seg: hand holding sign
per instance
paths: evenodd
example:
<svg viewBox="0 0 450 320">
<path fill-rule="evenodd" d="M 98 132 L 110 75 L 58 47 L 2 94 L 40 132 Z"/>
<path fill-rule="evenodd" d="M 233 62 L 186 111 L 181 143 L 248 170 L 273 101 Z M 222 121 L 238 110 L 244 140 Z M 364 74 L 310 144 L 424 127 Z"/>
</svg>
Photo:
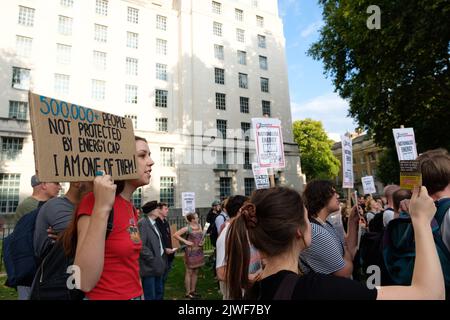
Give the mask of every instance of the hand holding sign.
<svg viewBox="0 0 450 320">
<path fill-rule="evenodd" d="M 110 175 L 100 175 L 95 177 L 94 182 L 93 190 L 95 201 L 93 212 L 103 215 L 108 218 L 110 212 L 114 204 L 117 185 L 116 186 Z"/>
</svg>

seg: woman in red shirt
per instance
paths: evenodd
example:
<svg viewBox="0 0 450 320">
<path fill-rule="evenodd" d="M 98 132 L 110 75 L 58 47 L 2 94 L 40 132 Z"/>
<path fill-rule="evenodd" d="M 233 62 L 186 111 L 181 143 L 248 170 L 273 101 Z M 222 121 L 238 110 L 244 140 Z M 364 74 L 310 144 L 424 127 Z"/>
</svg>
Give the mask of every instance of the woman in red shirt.
<svg viewBox="0 0 450 320">
<path fill-rule="evenodd" d="M 83 198 L 76 211 L 76 220 L 73 225 L 72 238 L 76 244 L 75 264 L 80 268 L 81 284 L 81 289 L 89 300 L 122 300 L 139 299 L 143 294 L 139 273 L 139 254 L 142 246 L 137 227 L 137 212 L 131 201 L 132 194 L 137 188 L 149 183 L 151 175 L 151 168 L 154 163 L 146 140 L 136 136 L 137 164 L 138 179 L 119 181 L 115 184 L 111 176 L 107 175 L 95 177 L 93 192 Z M 114 209 L 113 226 L 111 233 L 106 238 L 108 218 L 112 208 Z"/>
</svg>

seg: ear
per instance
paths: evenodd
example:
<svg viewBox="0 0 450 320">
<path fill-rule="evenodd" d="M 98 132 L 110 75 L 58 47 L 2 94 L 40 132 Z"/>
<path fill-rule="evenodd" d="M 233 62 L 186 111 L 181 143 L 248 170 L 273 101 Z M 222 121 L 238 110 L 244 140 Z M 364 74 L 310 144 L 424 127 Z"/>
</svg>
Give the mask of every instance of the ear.
<svg viewBox="0 0 450 320">
<path fill-rule="evenodd" d="M 298 228 L 297 228 L 295 236 L 296 236 L 296 240 L 297 239 L 303 238 L 303 234 L 301 230 L 300 231 L 300 227 Z"/>
</svg>

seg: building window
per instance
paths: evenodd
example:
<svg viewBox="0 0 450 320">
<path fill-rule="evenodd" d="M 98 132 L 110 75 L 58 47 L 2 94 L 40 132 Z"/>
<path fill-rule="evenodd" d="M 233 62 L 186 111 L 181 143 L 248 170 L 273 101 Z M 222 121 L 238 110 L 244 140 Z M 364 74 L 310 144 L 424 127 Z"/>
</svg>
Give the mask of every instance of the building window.
<svg viewBox="0 0 450 320">
<path fill-rule="evenodd" d="M 131 32 L 127 32 L 127 47 L 137 49 L 138 47 L 138 34 L 136 33 Z"/>
<path fill-rule="evenodd" d="M 263 92 L 267 92 L 268 94 L 269 90 L 269 79 L 267 78 L 262 78 L 261 76 L 260 80 L 261 86 L 261 91 Z"/>
<path fill-rule="evenodd" d="M 266 70 L 268 69 L 267 57 L 263 56 L 259 56 L 259 64 L 261 69 Z"/>
<path fill-rule="evenodd" d="M 264 26 L 264 18 L 262 17 L 257 15 L 256 18 L 256 22 L 257 26 L 263 28 Z"/>
<path fill-rule="evenodd" d="M 108 0 L 96 0 L 96 13 L 100 15 L 107 16 L 108 14 Z"/>
<path fill-rule="evenodd" d="M 244 184 L 245 192 L 245 196 L 249 197 L 255 189 L 255 183 L 253 178 L 244 178 Z"/>
<path fill-rule="evenodd" d="M 95 69 L 100 70 L 106 70 L 106 60 L 107 54 L 104 52 L 97 51 L 93 51 L 93 64 Z"/>
<path fill-rule="evenodd" d="M 376 154 L 374 152 L 370 152 L 369 154 L 369 158 L 371 162 L 374 161 L 376 161 Z"/>
<path fill-rule="evenodd" d="M 249 113 L 249 98 L 247 97 L 240 97 L 240 112 L 243 113 Z"/>
<path fill-rule="evenodd" d="M 134 58 L 127 57 L 126 60 L 126 73 L 127 75 L 136 76 L 138 75 L 138 59 Z"/>
<path fill-rule="evenodd" d="M 125 89 L 126 95 L 125 102 L 128 103 L 133 104 L 137 104 L 138 102 L 138 87 L 135 85 L 125 85 Z"/>
<path fill-rule="evenodd" d="M 220 180 L 220 189 L 219 187 L 220 195 L 220 200 L 223 200 L 230 196 L 231 196 L 231 178 L 227 177 L 221 177 Z"/>
<path fill-rule="evenodd" d="M 156 89 L 155 92 L 155 106 L 158 107 L 167 108 L 167 103 L 168 91 L 166 90 L 162 90 Z"/>
<path fill-rule="evenodd" d="M 268 115 L 270 118 L 271 114 L 271 103 L 272 102 L 263 100 L 262 103 L 262 111 L 263 115 Z"/>
<path fill-rule="evenodd" d="M 236 38 L 238 42 L 240 42 L 244 43 L 245 41 L 245 30 L 241 29 L 236 29 Z"/>
<path fill-rule="evenodd" d="M 165 64 L 156 63 L 156 78 L 160 80 L 167 81 L 167 65 Z"/>
<path fill-rule="evenodd" d="M 235 11 L 235 19 L 238 21 L 243 21 L 243 10 L 239 9 L 236 8 Z"/>
<path fill-rule="evenodd" d="M 360 159 L 360 163 L 363 164 L 365 163 L 365 155 L 363 154 Z"/>
<path fill-rule="evenodd" d="M 247 122 L 241 122 L 242 138 L 245 138 L 250 137 L 250 128 L 251 124 Z"/>
<path fill-rule="evenodd" d="M 221 14 L 221 3 L 214 1 L 212 1 L 212 12 L 216 14 Z"/>
<path fill-rule="evenodd" d="M 70 81 L 70 77 L 69 75 L 59 74 L 55 74 L 54 77 L 54 89 L 56 94 L 63 95 L 68 95 L 69 93 Z"/>
<path fill-rule="evenodd" d="M 70 64 L 71 60 L 71 48 L 73 48 L 69 45 L 59 44 L 57 44 L 56 61 L 61 64 Z"/>
<path fill-rule="evenodd" d="M 166 31 L 167 29 L 167 18 L 165 16 L 157 15 L 156 18 L 156 28 L 160 30 Z"/>
<path fill-rule="evenodd" d="M 261 48 L 266 48 L 266 37 L 263 35 L 258 35 L 258 46 Z"/>
<path fill-rule="evenodd" d="M 213 34 L 216 36 L 222 37 L 222 24 L 217 22 L 213 22 Z"/>
<path fill-rule="evenodd" d="M 16 35 L 16 54 L 21 57 L 25 58 L 29 58 L 31 56 L 32 46 L 32 41 L 33 39 L 28 37 L 20 36 Z"/>
<path fill-rule="evenodd" d="M 239 73 L 239 87 L 241 88 L 248 89 L 248 75 L 243 73 Z"/>
<path fill-rule="evenodd" d="M 247 170 L 251 170 L 252 168 L 250 161 L 250 153 L 248 148 L 249 147 L 245 148 L 244 157 L 244 163 L 243 168 Z"/>
<path fill-rule="evenodd" d="M 160 180 L 160 202 L 164 202 L 168 204 L 169 208 L 174 206 L 174 177 L 161 177 Z"/>
<path fill-rule="evenodd" d="M 135 129 L 137 129 L 137 115 L 127 114 L 126 113 L 125 118 L 128 118 L 132 120 L 134 130 Z"/>
<path fill-rule="evenodd" d="M 247 55 L 246 57 L 246 53 L 247 52 L 243 51 L 238 50 L 237 53 L 238 59 L 238 63 L 242 65 L 246 65 L 247 63 L 246 59 Z"/>
<path fill-rule="evenodd" d="M 227 150 L 224 146 L 220 151 L 217 151 L 218 155 L 219 156 L 217 160 L 217 164 L 219 169 L 225 169 L 228 167 L 227 162 Z"/>
<path fill-rule="evenodd" d="M 60 0 L 60 5 L 66 7 L 73 7 L 74 3 L 74 0 Z"/>
<path fill-rule="evenodd" d="M 227 133 L 227 120 L 223 120 L 219 119 L 217 121 L 216 119 L 217 131 L 217 136 L 221 138 L 226 139 Z"/>
<path fill-rule="evenodd" d="M 224 60 L 224 47 L 222 45 L 214 44 L 214 54 L 215 58 L 220 60 Z"/>
<path fill-rule="evenodd" d="M 137 208 L 141 208 L 142 206 L 142 187 L 139 188 L 134 191 L 136 192 L 133 192 L 132 197 L 132 202 L 134 207 Z"/>
<path fill-rule="evenodd" d="M 174 148 L 161 147 L 160 149 L 161 161 L 161 165 L 164 167 L 174 167 Z"/>
<path fill-rule="evenodd" d="M 224 69 L 216 68 L 214 69 L 215 73 L 215 83 L 218 84 L 224 84 L 224 74 L 225 70 Z"/>
<path fill-rule="evenodd" d="M 29 90 L 30 82 L 30 69 L 21 68 L 17 67 L 13 67 L 12 86 L 13 88 L 18 89 L 25 90 Z"/>
<path fill-rule="evenodd" d="M 156 125 L 156 131 L 161 132 L 168 132 L 168 119 L 166 118 L 157 118 L 155 119 Z"/>
<path fill-rule="evenodd" d="M 28 103 L 27 102 L 17 101 L 9 101 L 9 118 L 12 119 L 26 120 L 27 118 Z"/>
<path fill-rule="evenodd" d="M 94 80 L 93 78 L 92 83 L 92 98 L 96 100 L 104 100 L 105 98 L 106 82 L 101 80 Z"/>
<path fill-rule="evenodd" d="M 127 12 L 127 21 L 134 24 L 138 24 L 139 14 L 139 9 L 134 8 L 132 7 L 128 7 Z"/>
<path fill-rule="evenodd" d="M 156 54 L 165 56 L 166 54 L 167 56 L 167 40 L 160 39 L 156 39 Z"/>
<path fill-rule="evenodd" d="M 216 93 L 216 109 L 221 110 L 226 110 L 226 95 L 223 93 Z"/>
<path fill-rule="evenodd" d="M 259 6 L 258 1 L 259 0 L 252 0 L 252 7 L 257 8 L 258 8 L 258 4 Z"/>
<path fill-rule="evenodd" d="M 34 23 L 34 17 L 35 9 L 27 7 L 21 6 L 19 6 L 19 11 L 18 24 L 21 25 L 29 27 L 33 27 Z"/>
<path fill-rule="evenodd" d="M 58 32 L 59 34 L 68 36 L 72 35 L 72 29 L 73 19 L 69 17 L 63 16 L 59 16 L 58 28 Z"/>
<path fill-rule="evenodd" d="M 23 138 L 9 137 L 1 137 L 1 160 L 16 160 L 17 157 L 21 154 L 23 146 Z"/>
<path fill-rule="evenodd" d="M 5 214 L 14 214 L 18 205 L 19 201 L 20 174 L 12 173 L 6 174 L 8 173 L 0 173 L 0 213 Z"/>
<path fill-rule="evenodd" d="M 94 36 L 94 40 L 98 42 L 106 43 L 107 41 L 107 26 L 96 24 L 95 25 Z"/>
</svg>

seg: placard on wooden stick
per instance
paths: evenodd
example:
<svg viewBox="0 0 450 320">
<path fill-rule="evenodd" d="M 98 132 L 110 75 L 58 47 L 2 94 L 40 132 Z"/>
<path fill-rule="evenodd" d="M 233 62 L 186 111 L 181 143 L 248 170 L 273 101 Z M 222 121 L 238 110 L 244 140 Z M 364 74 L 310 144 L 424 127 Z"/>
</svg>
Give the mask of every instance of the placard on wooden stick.
<svg viewBox="0 0 450 320">
<path fill-rule="evenodd" d="M 109 174 L 116 180 L 137 179 L 136 151 L 133 127 L 131 119 L 126 118 L 84 107 L 71 103 L 39 95 L 29 92 L 30 116 L 36 168 L 39 179 L 44 182 L 55 182 L 86 181 L 93 180 L 97 171 L 102 170 Z"/>
</svg>

